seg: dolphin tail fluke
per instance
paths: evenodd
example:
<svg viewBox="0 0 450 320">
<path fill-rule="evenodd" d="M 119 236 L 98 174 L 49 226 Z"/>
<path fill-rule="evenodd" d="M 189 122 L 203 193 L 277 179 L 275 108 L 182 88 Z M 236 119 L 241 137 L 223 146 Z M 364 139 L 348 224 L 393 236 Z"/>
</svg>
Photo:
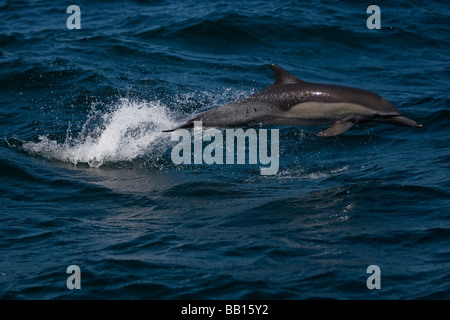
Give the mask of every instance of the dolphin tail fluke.
<svg viewBox="0 0 450 320">
<path fill-rule="evenodd" d="M 193 121 L 190 121 L 186 122 L 186 123 L 175 128 L 166 130 L 162 130 L 161 132 L 172 132 L 178 129 L 187 128 L 192 127 L 193 125 Z"/>
<path fill-rule="evenodd" d="M 419 128 L 423 126 L 423 125 L 418 123 L 415 121 L 405 117 L 401 116 L 395 116 L 385 119 L 383 119 L 383 122 L 386 123 L 397 125 L 401 125 Z"/>
<path fill-rule="evenodd" d="M 331 127 L 325 130 L 318 133 L 317 135 L 322 137 L 326 137 L 335 136 L 343 133 L 350 129 L 350 128 L 354 126 L 355 123 L 351 121 L 338 121 L 331 126 Z"/>
</svg>

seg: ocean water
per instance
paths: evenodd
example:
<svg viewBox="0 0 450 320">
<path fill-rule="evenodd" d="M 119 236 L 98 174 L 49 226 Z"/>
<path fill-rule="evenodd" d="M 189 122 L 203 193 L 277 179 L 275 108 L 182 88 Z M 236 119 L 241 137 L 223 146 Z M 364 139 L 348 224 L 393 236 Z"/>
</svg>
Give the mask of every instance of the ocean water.
<svg viewBox="0 0 450 320">
<path fill-rule="evenodd" d="M 450 299 L 450 5 L 445 1 L 378 1 L 374 3 L 355 1 L 171 1 L 79 1 L 68 3 L 37 1 L 0 1 L 0 299 Z M 261 127 L 279 130 L 279 171 L 274 175 L 260 175 L 260 164 L 173 164 L 171 151 L 177 143 L 163 130 L 173 128 L 199 112 L 257 92 L 275 81 L 269 66 L 273 62 L 306 81 L 330 83 L 359 87 L 378 93 L 398 107 L 402 114 L 423 124 L 423 129 L 378 124 L 358 125 L 336 138 L 322 138 L 314 135 L 325 127 Z M 373 3 L 381 8 L 381 29 L 367 29 L 367 9 Z M 65 11 L 71 3 L 80 6 L 81 29 L 68 29 L 66 23 L 71 14 Z M 69 265 L 79 266 L 81 289 L 68 289 Z M 367 270 L 372 264 L 380 268 L 375 281 Z M 380 282 L 380 289 L 369 289 L 367 282 Z"/>
</svg>

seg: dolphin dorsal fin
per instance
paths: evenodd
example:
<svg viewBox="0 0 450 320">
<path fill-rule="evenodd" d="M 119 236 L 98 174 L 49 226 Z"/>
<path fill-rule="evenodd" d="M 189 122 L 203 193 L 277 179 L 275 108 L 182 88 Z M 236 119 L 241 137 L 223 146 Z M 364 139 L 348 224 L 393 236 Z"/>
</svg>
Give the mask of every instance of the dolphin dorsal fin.
<svg viewBox="0 0 450 320">
<path fill-rule="evenodd" d="M 270 66 L 274 73 L 275 79 L 275 85 L 286 84 L 298 83 L 305 82 L 300 79 L 294 76 L 287 71 L 285 70 L 281 67 L 275 64 L 271 64 Z"/>
</svg>

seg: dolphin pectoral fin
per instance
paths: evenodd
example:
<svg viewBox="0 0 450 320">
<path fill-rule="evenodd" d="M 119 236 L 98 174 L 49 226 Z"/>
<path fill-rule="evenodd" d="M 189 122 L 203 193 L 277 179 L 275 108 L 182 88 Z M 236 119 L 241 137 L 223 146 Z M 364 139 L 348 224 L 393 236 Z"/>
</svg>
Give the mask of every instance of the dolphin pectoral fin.
<svg viewBox="0 0 450 320">
<path fill-rule="evenodd" d="M 350 128 L 354 126 L 355 122 L 351 121 L 338 121 L 335 123 L 329 128 L 325 130 L 318 133 L 317 135 L 323 137 L 335 136 L 343 133 L 350 129 Z"/>
</svg>

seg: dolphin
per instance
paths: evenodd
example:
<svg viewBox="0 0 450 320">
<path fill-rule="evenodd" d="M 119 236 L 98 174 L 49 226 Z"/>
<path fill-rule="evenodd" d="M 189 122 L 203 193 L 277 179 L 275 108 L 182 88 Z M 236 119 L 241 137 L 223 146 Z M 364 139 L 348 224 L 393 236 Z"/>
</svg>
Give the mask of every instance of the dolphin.
<svg viewBox="0 0 450 320">
<path fill-rule="evenodd" d="M 170 132 L 180 128 L 187 128 L 193 126 L 194 121 L 202 121 L 202 126 L 222 128 L 254 126 L 264 124 L 268 125 L 317 126 L 332 125 L 327 129 L 316 134 L 319 136 L 326 137 L 342 134 L 358 123 L 373 122 L 407 126 L 419 128 L 423 125 L 401 115 L 399 110 L 395 108 L 392 104 L 377 94 L 363 89 L 331 84 L 310 83 L 296 77 L 277 65 L 270 64 L 276 80 L 273 84 L 250 96 L 201 113 L 177 128 L 164 131 Z"/>
</svg>

